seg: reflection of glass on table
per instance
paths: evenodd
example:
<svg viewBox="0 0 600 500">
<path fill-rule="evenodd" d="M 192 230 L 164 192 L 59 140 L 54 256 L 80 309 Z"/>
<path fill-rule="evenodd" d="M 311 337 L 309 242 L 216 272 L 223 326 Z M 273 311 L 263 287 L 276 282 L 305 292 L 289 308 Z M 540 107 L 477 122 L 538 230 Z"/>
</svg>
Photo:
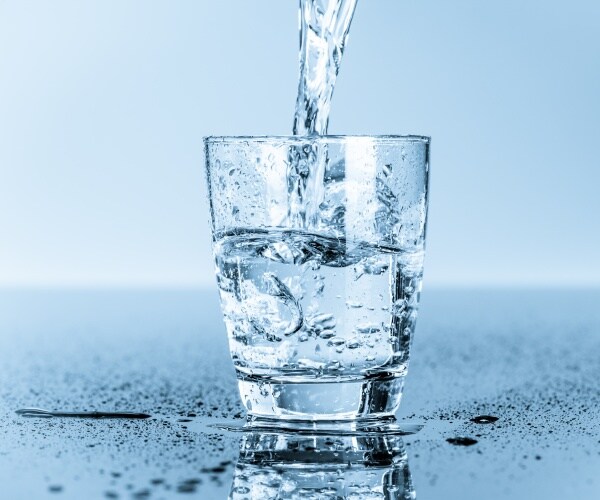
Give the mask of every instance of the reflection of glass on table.
<svg viewBox="0 0 600 500">
<path fill-rule="evenodd" d="M 415 498 L 404 445 L 401 436 L 369 436 L 301 435 L 273 433 L 249 432 L 243 436 L 240 442 L 240 450 L 229 498 L 235 500 L 254 498 L 262 500 L 279 499 L 300 499 L 304 498 L 370 500 L 380 499 L 395 500 L 406 500 Z"/>
</svg>

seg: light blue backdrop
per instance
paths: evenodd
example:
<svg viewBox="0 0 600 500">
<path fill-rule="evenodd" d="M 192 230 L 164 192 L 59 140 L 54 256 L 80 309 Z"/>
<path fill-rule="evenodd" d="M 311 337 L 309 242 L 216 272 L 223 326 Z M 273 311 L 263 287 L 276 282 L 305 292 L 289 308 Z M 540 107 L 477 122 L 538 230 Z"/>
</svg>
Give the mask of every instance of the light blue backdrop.
<svg viewBox="0 0 600 500">
<path fill-rule="evenodd" d="M 213 284 L 201 139 L 208 134 L 287 134 L 291 129 L 297 70 L 297 0 L 133 1 L 40 1 L 0 0 L 0 285 L 167 285 L 172 286 Z M 334 133 L 419 133 L 433 136 L 432 183 L 426 285 L 549 285 L 558 287 L 600 284 L 600 164 L 597 153 L 600 136 L 600 3 L 596 0 L 549 1 L 509 0 L 503 2 L 400 0 L 360 0 L 334 100 L 330 131 Z"/>
</svg>

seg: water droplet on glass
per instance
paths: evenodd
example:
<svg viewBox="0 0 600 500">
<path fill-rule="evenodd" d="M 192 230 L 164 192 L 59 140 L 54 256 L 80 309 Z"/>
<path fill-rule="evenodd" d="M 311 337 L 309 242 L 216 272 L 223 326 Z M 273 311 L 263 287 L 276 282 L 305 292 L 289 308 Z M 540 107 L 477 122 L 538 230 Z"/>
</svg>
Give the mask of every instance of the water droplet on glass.
<svg viewBox="0 0 600 500">
<path fill-rule="evenodd" d="M 373 323 L 362 323 L 358 325 L 357 324 L 356 331 L 359 333 L 366 334 L 370 334 L 378 332 L 381 330 L 380 325 Z"/>
</svg>

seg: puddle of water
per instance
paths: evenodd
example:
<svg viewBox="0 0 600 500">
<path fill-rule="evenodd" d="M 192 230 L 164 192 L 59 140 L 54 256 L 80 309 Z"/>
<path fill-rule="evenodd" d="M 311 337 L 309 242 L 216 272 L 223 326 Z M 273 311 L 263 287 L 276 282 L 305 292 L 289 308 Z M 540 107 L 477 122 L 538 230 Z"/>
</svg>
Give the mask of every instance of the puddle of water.
<svg viewBox="0 0 600 500">
<path fill-rule="evenodd" d="M 453 438 L 447 438 L 446 441 L 451 444 L 457 446 L 471 446 L 477 443 L 478 443 L 478 441 L 472 438 L 468 437 L 455 437 Z"/>
<path fill-rule="evenodd" d="M 424 424 L 416 422 L 389 420 L 381 422 L 301 422 L 294 421 L 286 422 L 277 422 L 260 419 L 249 419 L 245 421 L 213 422 L 207 423 L 208 428 L 233 433 L 242 433 L 259 432 L 265 434 L 286 434 L 324 436 L 329 435 L 362 437 L 386 435 L 391 436 L 403 436 L 417 433 L 423 428 Z"/>
<path fill-rule="evenodd" d="M 479 424 L 490 424 L 496 422 L 499 418 L 495 416 L 487 415 L 479 415 L 481 416 L 476 416 L 470 419 L 471 422 Z"/>
<path fill-rule="evenodd" d="M 16 410 L 16 414 L 24 417 L 33 418 L 51 418 L 56 417 L 79 418 L 103 419 L 107 418 L 116 419 L 146 419 L 151 417 L 151 415 L 142 413 L 130 412 L 103 412 L 99 411 L 81 412 L 50 411 L 37 408 L 26 408 L 22 409 Z"/>
</svg>

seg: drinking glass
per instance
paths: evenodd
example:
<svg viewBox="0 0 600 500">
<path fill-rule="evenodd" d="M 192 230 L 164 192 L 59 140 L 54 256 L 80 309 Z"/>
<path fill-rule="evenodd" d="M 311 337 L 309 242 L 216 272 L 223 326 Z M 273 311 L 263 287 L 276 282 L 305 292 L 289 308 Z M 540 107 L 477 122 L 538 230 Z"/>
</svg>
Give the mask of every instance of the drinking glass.
<svg viewBox="0 0 600 500">
<path fill-rule="evenodd" d="M 214 255 L 220 299 L 242 401 L 251 415 L 281 421 L 349 421 L 376 419 L 392 416 L 399 406 L 416 319 L 422 277 L 428 198 L 429 138 L 420 136 L 276 136 L 272 137 L 208 137 L 204 139 Z"/>
</svg>

